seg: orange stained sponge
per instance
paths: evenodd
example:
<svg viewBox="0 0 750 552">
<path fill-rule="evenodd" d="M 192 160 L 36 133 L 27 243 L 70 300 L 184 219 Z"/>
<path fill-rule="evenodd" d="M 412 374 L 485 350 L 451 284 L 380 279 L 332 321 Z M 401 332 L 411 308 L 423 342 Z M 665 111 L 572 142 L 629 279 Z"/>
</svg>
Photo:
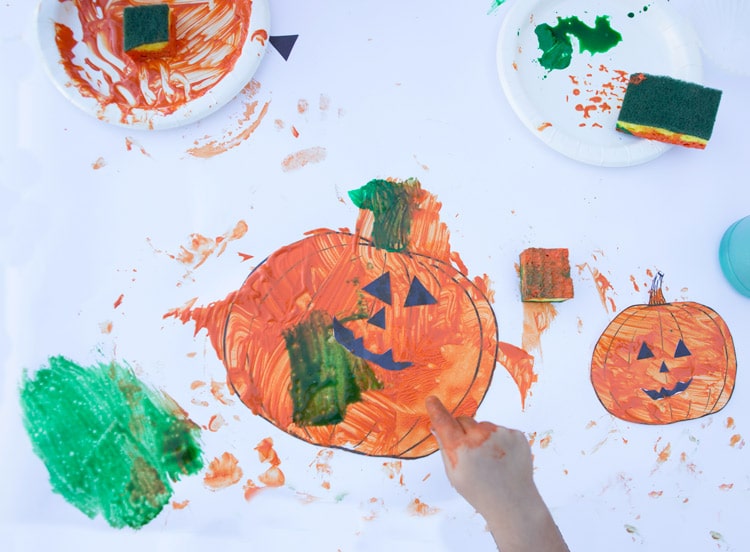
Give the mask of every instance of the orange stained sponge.
<svg viewBox="0 0 750 552">
<path fill-rule="evenodd" d="M 123 50 L 130 55 L 149 57 L 155 57 L 164 55 L 170 52 L 173 43 L 174 29 L 174 24 L 170 8 L 167 4 L 150 4 L 135 6 L 125 6 L 123 13 Z"/>
<path fill-rule="evenodd" d="M 570 267 L 567 249 L 563 248 L 550 249 L 538 248 L 530 248 L 523 251 L 520 255 L 521 300 L 525 302 L 558 302 L 573 298 L 573 284 L 570 274 Z"/>
<path fill-rule="evenodd" d="M 634 73 L 630 77 L 616 125 L 616 130 L 644 138 L 700 149 L 705 149 L 712 132 L 722 94 L 719 90 L 665 76 L 642 73 Z"/>
</svg>

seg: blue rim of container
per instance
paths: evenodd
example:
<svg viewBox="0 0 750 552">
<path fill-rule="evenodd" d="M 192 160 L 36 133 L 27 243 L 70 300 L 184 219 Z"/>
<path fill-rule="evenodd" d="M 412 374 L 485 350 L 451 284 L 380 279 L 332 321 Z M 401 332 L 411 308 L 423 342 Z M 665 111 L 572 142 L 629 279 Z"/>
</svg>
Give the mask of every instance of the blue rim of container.
<svg viewBox="0 0 750 552">
<path fill-rule="evenodd" d="M 726 278 L 737 291 L 746 296 L 750 297 L 750 287 L 738 278 L 733 267 L 729 253 L 733 234 L 738 225 L 747 219 L 747 224 L 750 224 L 750 216 L 737 221 L 727 229 L 722 238 L 719 249 L 719 259 L 722 270 Z"/>
</svg>

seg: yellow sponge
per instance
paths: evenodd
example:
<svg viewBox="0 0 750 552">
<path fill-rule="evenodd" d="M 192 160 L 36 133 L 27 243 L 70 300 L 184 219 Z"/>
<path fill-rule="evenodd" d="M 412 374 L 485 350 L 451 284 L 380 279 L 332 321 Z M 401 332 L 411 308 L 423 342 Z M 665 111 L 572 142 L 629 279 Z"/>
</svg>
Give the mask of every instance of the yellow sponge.
<svg viewBox="0 0 750 552">
<path fill-rule="evenodd" d="M 123 48 L 126 53 L 149 57 L 163 55 L 170 51 L 173 41 L 173 23 L 170 8 L 167 4 L 148 4 L 150 5 L 130 6 L 125 7 L 123 13 Z"/>
</svg>

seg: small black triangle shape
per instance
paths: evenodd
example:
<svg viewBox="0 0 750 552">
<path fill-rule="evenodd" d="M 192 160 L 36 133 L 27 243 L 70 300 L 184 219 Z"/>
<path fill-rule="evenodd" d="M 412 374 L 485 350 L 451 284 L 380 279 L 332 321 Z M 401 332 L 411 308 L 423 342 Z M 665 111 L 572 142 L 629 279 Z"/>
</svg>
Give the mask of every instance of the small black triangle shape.
<svg viewBox="0 0 750 552">
<path fill-rule="evenodd" d="M 269 41 L 285 60 L 288 60 L 292 49 L 299 35 L 282 35 L 280 36 L 270 36 Z"/>
</svg>

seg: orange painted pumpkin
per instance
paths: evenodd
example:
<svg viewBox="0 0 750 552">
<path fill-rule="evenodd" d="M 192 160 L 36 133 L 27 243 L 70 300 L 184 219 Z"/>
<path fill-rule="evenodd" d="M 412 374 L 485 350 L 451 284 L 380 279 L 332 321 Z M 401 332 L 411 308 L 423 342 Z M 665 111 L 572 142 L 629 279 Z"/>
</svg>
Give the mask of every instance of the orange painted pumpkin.
<svg viewBox="0 0 750 552">
<path fill-rule="evenodd" d="M 412 458 L 430 454 L 437 449 L 424 406 L 425 397 L 434 393 L 455 415 L 474 415 L 488 388 L 497 358 L 497 323 L 488 298 L 488 285 L 483 279 L 469 280 L 457 254 L 450 250 L 447 227 L 439 221 L 440 204 L 413 179 L 402 182 L 375 180 L 349 194 L 360 210 L 355 232 L 320 230 L 273 253 L 249 275 L 241 288 L 219 305 L 190 313 L 200 327 L 206 327 L 228 372 L 229 382 L 245 405 L 286 432 L 317 445 L 337 447 L 376 456 Z"/>
<path fill-rule="evenodd" d="M 694 302 L 679 302 L 667 303 L 661 289 L 663 274 L 659 272 L 651 285 L 649 304 L 631 306 L 619 313 L 606 329 L 596 344 L 591 363 L 591 380 L 599 399 L 609 412 L 623 420 L 646 424 L 665 424 L 697 418 L 719 411 L 726 405 L 733 391 L 736 373 L 736 358 L 732 337 L 724 320 L 712 309 Z"/>
</svg>

